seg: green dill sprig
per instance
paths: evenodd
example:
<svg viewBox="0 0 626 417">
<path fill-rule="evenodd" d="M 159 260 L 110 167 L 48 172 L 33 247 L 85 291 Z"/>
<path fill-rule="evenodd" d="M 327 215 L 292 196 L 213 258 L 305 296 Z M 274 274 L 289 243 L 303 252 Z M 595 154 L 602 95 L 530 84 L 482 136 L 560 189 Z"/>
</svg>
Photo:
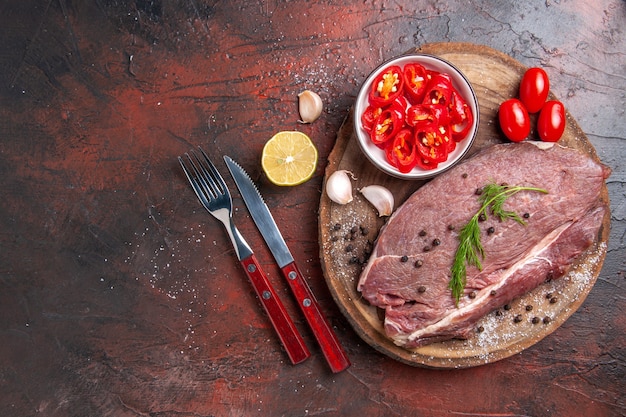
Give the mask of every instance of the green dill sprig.
<svg viewBox="0 0 626 417">
<path fill-rule="evenodd" d="M 493 183 L 489 183 L 482 190 L 479 197 L 481 207 L 463 228 L 459 231 L 459 245 L 455 255 L 451 271 L 451 277 L 449 285 L 457 306 L 466 284 L 466 274 L 467 266 L 472 265 L 482 271 L 481 259 L 484 259 L 484 249 L 481 242 L 481 231 L 479 225 L 479 218 L 487 219 L 490 214 L 494 215 L 501 221 L 512 219 L 521 224 L 526 224 L 518 214 L 504 209 L 503 205 L 509 197 L 521 191 L 535 191 L 547 194 L 547 190 L 534 187 L 500 185 Z"/>
</svg>

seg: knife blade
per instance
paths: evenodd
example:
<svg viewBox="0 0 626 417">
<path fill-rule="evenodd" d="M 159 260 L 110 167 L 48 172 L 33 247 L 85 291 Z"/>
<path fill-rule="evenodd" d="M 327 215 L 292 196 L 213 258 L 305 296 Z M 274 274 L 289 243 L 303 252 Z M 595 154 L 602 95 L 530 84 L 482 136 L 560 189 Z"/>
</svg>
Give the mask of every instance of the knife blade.
<svg viewBox="0 0 626 417">
<path fill-rule="evenodd" d="M 331 369 L 335 373 L 343 371 L 350 366 L 350 362 L 335 333 L 322 312 L 319 304 L 299 269 L 269 209 L 260 194 L 256 186 L 244 169 L 230 157 L 224 156 L 225 162 L 256 225 L 266 242 L 300 307 Z"/>
</svg>

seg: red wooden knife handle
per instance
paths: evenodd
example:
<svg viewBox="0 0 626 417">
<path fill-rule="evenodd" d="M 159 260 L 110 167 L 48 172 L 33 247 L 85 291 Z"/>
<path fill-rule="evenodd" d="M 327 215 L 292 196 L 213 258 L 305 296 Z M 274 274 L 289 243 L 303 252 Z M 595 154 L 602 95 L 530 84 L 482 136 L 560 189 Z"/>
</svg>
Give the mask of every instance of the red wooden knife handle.
<svg viewBox="0 0 626 417">
<path fill-rule="evenodd" d="M 281 301 L 278 297 L 262 268 L 261 268 L 254 254 L 240 261 L 260 300 L 271 321 L 271 322 L 281 341 L 292 363 L 297 364 L 307 359 L 311 355 L 303 340 Z"/>
<path fill-rule="evenodd" d="M 292 262 L 281 268 L 300 307 L 319 344 L 324 355 L 331 369 L 335 373 L 340 372 L 348 368 L 351 364 L 346 354 L 342 348 L 337 337 L 322 312 L 318 303 L 309 286 L 295 263 Z"/>
</svg>

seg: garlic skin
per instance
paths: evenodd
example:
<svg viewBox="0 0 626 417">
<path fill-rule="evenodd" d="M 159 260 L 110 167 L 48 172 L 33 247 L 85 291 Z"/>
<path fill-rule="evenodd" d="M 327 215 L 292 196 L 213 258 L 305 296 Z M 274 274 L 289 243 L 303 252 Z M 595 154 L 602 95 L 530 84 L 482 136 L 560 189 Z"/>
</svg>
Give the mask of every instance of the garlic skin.
<svg viewBox="0 0 626 417">
<path fill-rule="evenodd" d="M 333 202 L 343 205 L 347 204 L 353 200 L 351 177 L 354 179 L 352 172 L 345 170 L 337 170 L 330 175 L 326 183 L 326 193 Z"/>
<path fill-rule="evenodd" d="M 378 211 L 379 217 L 388 216 L 392 214 L 394 207 L 394 198 L 391 192 L 385 187 L 378 185 L 372 185 L 361 188 L 359 191 Z"/>
<path fill-rule="evenodd" d="M 300 118 L 299 123 L 311 123 L 319 118 L 322 112 L 323 108 L 323 104 L 320 96 L 316 93 L 309 90 L 306 90 L 301 93 L 298 96 Z"/>
</svg>

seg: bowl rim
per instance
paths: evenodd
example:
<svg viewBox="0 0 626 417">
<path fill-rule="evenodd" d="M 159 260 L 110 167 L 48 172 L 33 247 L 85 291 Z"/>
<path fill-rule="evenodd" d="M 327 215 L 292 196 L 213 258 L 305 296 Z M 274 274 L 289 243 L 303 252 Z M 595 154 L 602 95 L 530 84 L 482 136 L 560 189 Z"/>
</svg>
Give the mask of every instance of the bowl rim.
<svg viewBox="0 0 626 417">
<path fill-rule="evenodd" d="M 400 179 L 415 180 L 430 179 L 450 169 L 462 160 L 467 154 L 477 136 L 480 116 L 478 99 L 472 84 L 464 73 L 456 66 L 449 61 L 435 55 L 423 53 L 406 53 L 387 60 L 380 64 L 369 74 L 361 85 L 355 101 L 353 126 L 358 144 L 367 159 L 377 168 L 387 174 Z M 453 71 L 442 71 L 435 69 L 440 72 L 447 72 L 451 77 L 453 85 L 461 94 L 472 110 L 474 118 L 473 125 L 467 137 L 459 143 L 464 145 L 456 147 L 453 157 L 439 164 L 438 168 L 431 170 L 424 170 L 418 167 L 407 173 L 402 173 L 386 161 L 383 150 L 374 145 L 362 126 L 361 115 L 367 106 L 367 97 L 371 83 L 381 70 L 391 65 L 398 65 L 402 67 L 410 62 L 418 62 L 428 69 L 434 69 L 420 61 L 424 59 L 441 64 L 444 67 L 448 67 Z M 470 97 L 461 91 L 467 89 Z M 460 83 L 465 88 L 460 88 Z"/>
</svg>

